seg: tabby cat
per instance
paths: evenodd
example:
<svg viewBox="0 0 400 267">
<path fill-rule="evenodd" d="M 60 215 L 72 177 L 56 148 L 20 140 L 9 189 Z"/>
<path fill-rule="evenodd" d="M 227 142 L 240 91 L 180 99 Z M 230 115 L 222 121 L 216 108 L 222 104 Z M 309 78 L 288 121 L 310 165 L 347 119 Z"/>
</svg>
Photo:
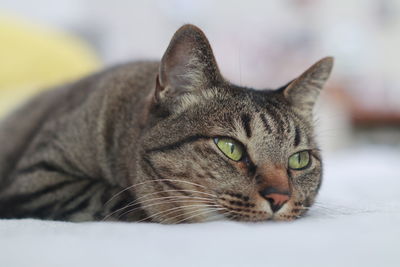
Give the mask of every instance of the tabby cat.
<svg viewBox="0 0 400 267">
<path fill-rule="evenodd" d="M 224 218 L 241 221 L 290 220 L 300 217 L 313 203 L 321 183 L 322 164 L 320 153 L 313 134 L 313 106 L 332 69 L 333 59 L 329 57 L 320 60 L 295 80 L 278 90 L 255 90 L 234 85 L 221 76 L 210 45 L 202 31 L 193 25 L 185 25 L 176 32 L 160 62 L 136 62 L 118 66 L 93 75 L 71 84 L 47 91 L 33 99 L 5 119 L 0 126 L 0 218 L 34 218 L 73 221 L 112 220 L 168 223 L 199 222 Z"/>
</svg>

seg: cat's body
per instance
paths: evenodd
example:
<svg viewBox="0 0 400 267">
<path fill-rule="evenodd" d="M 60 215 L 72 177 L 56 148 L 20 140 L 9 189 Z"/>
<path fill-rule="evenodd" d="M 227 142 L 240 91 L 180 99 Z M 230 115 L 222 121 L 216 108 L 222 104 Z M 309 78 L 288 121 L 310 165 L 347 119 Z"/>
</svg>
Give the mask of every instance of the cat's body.
<svg viewBox="0 0 400 267">
<path fill-rule="evenodd" d="M 112 207 L 110 203 L 105 204 L 113 195 L 130 185 L 128 169 L 125 165 L 135 162 L 135 153 L 128 152 L 139 138 L 141 127 L 140 116 L 135 116 L 145 109 L 145 99 L 154 88 L 159 64 L 148 62 L 137 62 L 116 67 L 63 87 L 43 93 L 4 121 L 0 129 L 0 143 L 3 144 L 0 159 L 1 182 L 0 187 L 0 217 L 25 217 L 29 216 L 59 219 L 73 219 L 63 213 L 87 200 L 91 191 L 99 191 L 97 205 L 84 204 L 93 210 L 86 215 L 81 214 L 79 220 L 91 220 L 104 218 Z M 55 192 L 60 184 L 59 190 L 78 191 L 82 188 L 83 192 L 77 196 L 64 195 L 56 199 L 50 194 L 49 199 L 45 199 L 47 193 L 32 195 L 39 190 L 54 186 Z M 129 194 L 121 194 L 126 200 L 120 203 L 112 203 L 120 207 L 134 199 Z M 36 206 L 41 211 L 30 214 L 29 210 L 34 211 Z M 51 202 L 59 202 L 50 207 L 46 208 Z M 64 212 L 57 213 L 53 208 Z M 25 206 L 31 207 L 26 211 Z M 120 138 L 123 134 L 127 138 Z M 44 201 L 37 201 L 42 197 Z M 129 155 L 125 159 L 124 154 Z M 61 202 L 67 202 L 65 206 Z"/>
<path fill-rule="evenodd" d="M 168 223 L 202 221 L 218 216 L 240 220 L 293 219 L 304 213 L 313 202 L 321 181 L 321 164 L 318 148 L 313 137 L 311 110 L 315 100 L 332 67 L 331 58 L 320 61 L 298 79 L 278 91 L 257 91 L 232 85 L 220 75 L 209 44 L 199 29 L 189 25 L 181 28 L 175 35 L 161 62 L 139 62 L 118 66 L 69 85 L 43 93 L 7 118 L 0 126 L 0 218 L 23 218 L 28 217 L 76 221 L 110 219 L 135 221 L 142 220 Z M 306 166 L 295 169 L 288 168 L 288 158 L 298 151 L 307 151 L 302 154 L 310 159 Z M 223 150 L 227 144 L 232 151 Z"/>
</svg>

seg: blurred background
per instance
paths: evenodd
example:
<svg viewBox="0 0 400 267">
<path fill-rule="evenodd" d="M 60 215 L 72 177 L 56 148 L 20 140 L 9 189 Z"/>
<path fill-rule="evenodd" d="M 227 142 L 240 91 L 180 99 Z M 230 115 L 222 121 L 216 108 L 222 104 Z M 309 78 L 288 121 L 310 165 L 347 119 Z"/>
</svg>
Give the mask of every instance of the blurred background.
<svg viewBox="0 0 400 267">
<path fill-rule="evenodd" d="M 330 55 L 336 58 L 334 70 L 315 112 L 319 129 L 318 136 L 324 150 L 334 151 L 352 148 L 376 146 L 394 149 L 400 149 L 400 0 L 348 0 L 344 1 L 312 0 L 241 1 L 229 0 L 213 1 L 155 0 L 139 1 L 117 0 L 112 1 L 92 0 L 42 0 L 28 1 L 0 0 L 0 116 L 31 95 L 50 86 L 75 79 L 99 69 L 118 63 L 139 59 L 160 59 L 176 29 L 185 23 L 192 23 L 203 29 L 210 41 L 223 75 L 236 84 L 258 88 L 276 88 L 287 83 L 320 58 Z"/>
</svg>

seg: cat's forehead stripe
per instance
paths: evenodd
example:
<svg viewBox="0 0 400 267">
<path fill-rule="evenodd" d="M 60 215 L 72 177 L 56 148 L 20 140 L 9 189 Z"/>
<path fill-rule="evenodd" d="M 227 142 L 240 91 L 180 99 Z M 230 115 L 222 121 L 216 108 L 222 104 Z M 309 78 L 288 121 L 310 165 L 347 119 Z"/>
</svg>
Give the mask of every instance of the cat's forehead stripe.
<svg viewBox="0 0 400 267">
<path fill-rule="evenodd" d="M 251 116 L 248 115 L 250 114 L 245 113 L 241 115 L 241 122 L 244 129 L 246 133 L 247 138 L 250 138 L 252 136 L 251 123 Z"/>
<path fill-rule="evenodd" d="M 283 119 L 281 115 L 279 110 L 272 106 L 271 105 L 268 109 L 268 112 L 269 116 L 267 116 L 268 120 L 272 123 L 272 128 L 278 133 L 282 133 L 283 131 Z"/>
<path fill-rule="evenodd" d="M 272 131 L 268 121 L 267 120 L 265 114 L 261 113 L 259 114 L 261 115 L 259 115 L 262 122 L 266 131 L 270 134 L 272 133 Z"/>
<path fill-rule="evenodd" d="M 300 130 L 296 125 L 295 127 L 295 131 L 294 142 L 294 146 L 296 147 L 301 143 L 301 139 Z"/>
</svg>

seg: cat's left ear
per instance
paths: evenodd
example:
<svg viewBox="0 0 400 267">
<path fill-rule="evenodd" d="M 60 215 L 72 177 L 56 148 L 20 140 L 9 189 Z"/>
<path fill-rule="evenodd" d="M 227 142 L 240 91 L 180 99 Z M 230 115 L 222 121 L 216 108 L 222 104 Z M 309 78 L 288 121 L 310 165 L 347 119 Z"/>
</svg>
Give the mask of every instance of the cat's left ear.
<svg viewBox="0 0 400 267">
<path fill-rule="evenodd" d="M 320 60 L 313 65 L 301 75 L 287 86 L 283 90 L 283 96 L 287 99 L 297 112 L 306 117 L 312 116 L 312 110 L 321 90 L 329 77 L 332 69 L 334 60 L 333 57 L 327 57 Z"/>
<path fill-rule="evenodd" d="M 222 79 L 210 45 L 204 33 L 197 27 L 193 25 L 187 24 L 178 29 L 174 35 L 165 53 L 162 58 L 160 65 L 156 88 L 155 97 L 157 101 L 163 100 L 166 98 L 173 98 L 182 94 L 211 87 L 219 83 Z"/>
</svg>

